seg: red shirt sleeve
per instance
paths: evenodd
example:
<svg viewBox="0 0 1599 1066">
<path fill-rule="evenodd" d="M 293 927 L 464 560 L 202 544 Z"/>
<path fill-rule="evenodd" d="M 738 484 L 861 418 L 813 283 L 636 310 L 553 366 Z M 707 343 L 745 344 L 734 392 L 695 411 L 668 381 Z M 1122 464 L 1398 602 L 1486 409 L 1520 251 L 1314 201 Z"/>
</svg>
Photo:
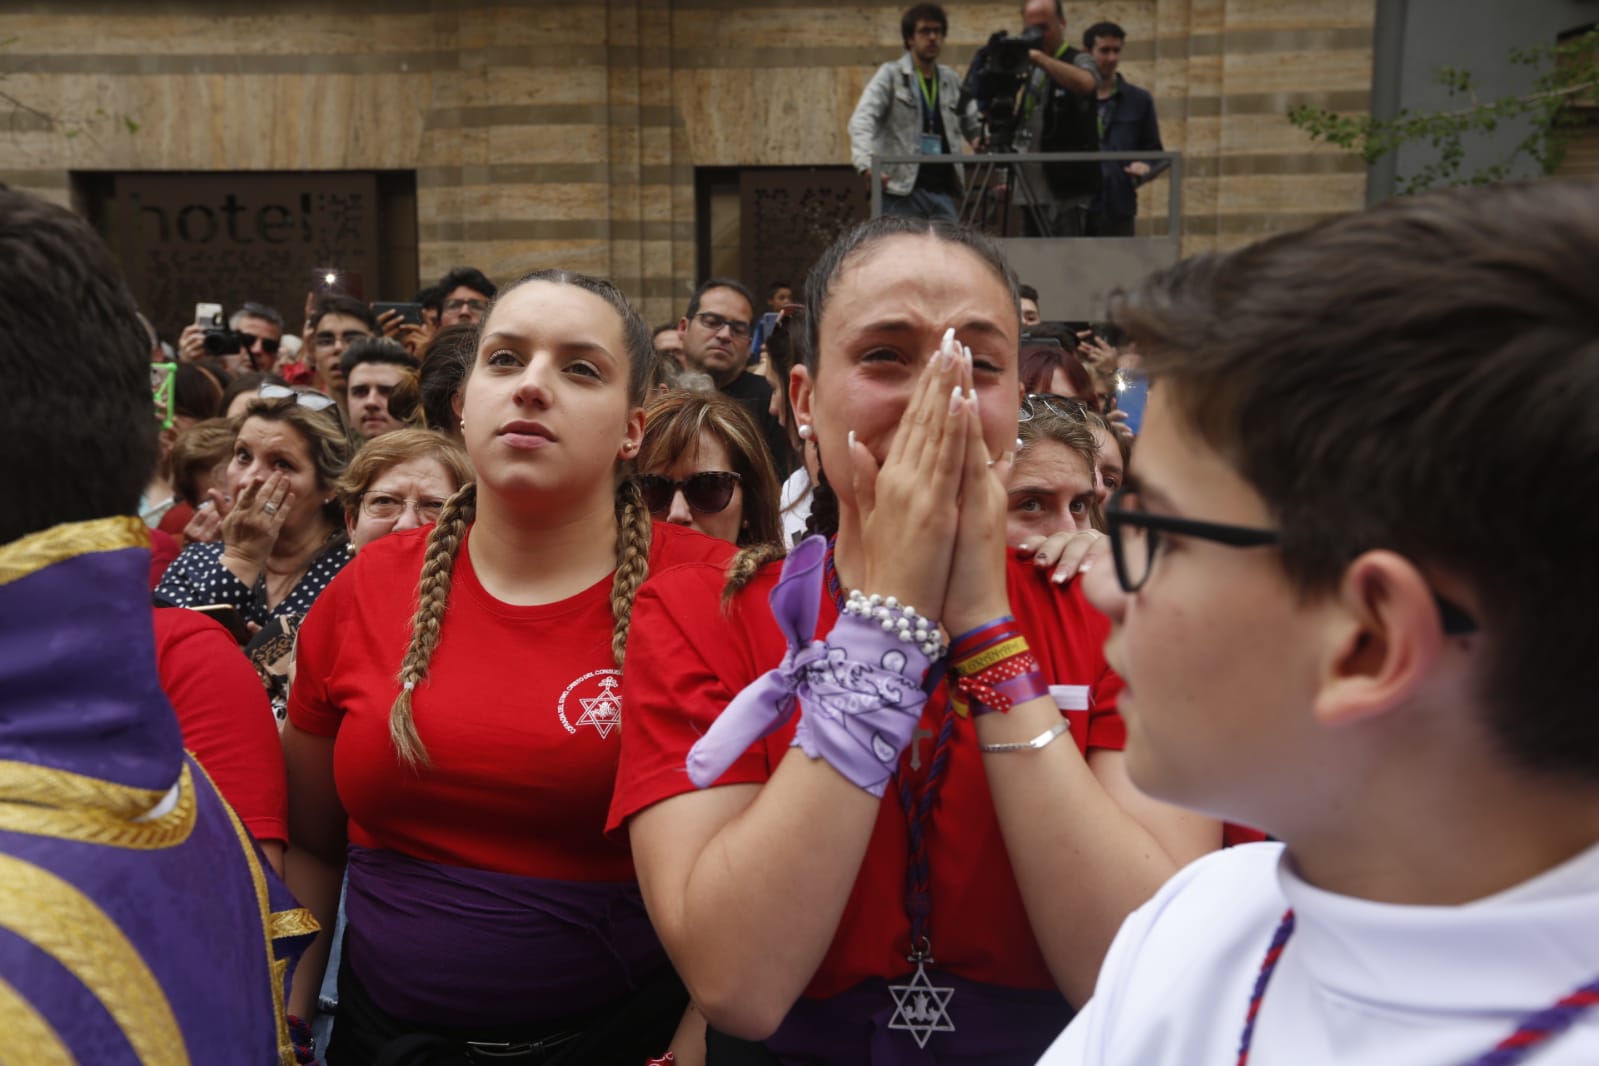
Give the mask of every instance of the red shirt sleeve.
<svg viewBox="0 0 1599 1066">
<path fill-rule="evenodd" d="M 287 719 L 299 729 L 317 736 L 332 737 L 337 734 L 343 712 L 329 694 L 329 681 L 333 671 L 337 648 L 338 621 L 344 599 L 348 595 L 355 577 L 356 568 L 347 566 L 328 585 L 313 603 L 296 635 L 295 672 L 287 707 Z"/>
<path fill-rule="evenodd" d="M 259 678 L 225 627 L 197 612 L 175 607 L 154 610 L 158 675 L 178 718 L 185 744 L 253 835 L 260 841 L 287 842 L 285 766 L 273 711 Z"/>
<path fill-rule="evenodd" d="M 776 577 L 778 564 L 772 564 L 724 610 L 721 600 L 726 568 L 716 565 L 686 564 L 651 577 L 640 590 L 634 604 L 627 659 L 620 763 L 606 830 L 614 834 L 630 816 L 659 801 L 694 789 L 684 769 L 688 750 L 750 679 L 781 660 L 785 644 L 768 611 L 766 593 Z M 738 758 L 716 784 L 763 783 L 772 771 L 765 745 L 757 743 Z M 772 651 L 765 662 L 755 663 L 760 648 Z M 745 610 L 749 603 L 758 603 L 758 611 Z"/>
</svg>

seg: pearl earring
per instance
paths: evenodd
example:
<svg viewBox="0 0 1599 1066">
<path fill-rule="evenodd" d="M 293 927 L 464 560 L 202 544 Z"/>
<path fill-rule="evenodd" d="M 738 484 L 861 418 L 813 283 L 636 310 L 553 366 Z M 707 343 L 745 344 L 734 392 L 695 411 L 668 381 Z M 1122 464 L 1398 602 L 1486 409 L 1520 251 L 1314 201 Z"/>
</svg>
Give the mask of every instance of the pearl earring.
<svg viewBox="0 0 1599 1066">
<path fill-rule="evenodd" d="M 800 424 L 797 431 L 799 436 L 802 440 L 808 440 L 812 438 L 813 434 L 813 430 L 810 424 Z"/>
</svg>

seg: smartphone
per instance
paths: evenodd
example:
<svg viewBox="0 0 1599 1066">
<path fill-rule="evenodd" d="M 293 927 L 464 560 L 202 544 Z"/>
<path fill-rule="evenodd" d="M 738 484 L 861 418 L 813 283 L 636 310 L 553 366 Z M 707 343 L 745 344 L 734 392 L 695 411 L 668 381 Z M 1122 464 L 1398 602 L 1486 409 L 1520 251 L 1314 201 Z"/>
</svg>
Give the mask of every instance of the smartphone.
<svg viewBox="0 0 1599 1066">
<path fill-rule="evenodd" d="M 219 329 L 223 327 L 223 309 L 222 304 L 203 302 L 195 304 L 195 315 L 194 324 L 204 329 Z"/>
<path fill-rule="evenodd" d="M 252 636 L 242 616 L 234 605 L 227 604 L 211 604 L 196 606 L 191 608 L 208 616 L 222 624 L 240 645 L 247 643 Z"/>
<path fill-rule="evenodd" d="M 1116 401 L 1116 409 L 1126 413 L 1128 426 L 1136 436 L 1141 430 L 1141 422 L 1147 405 L 1148 387 L 1147 375 L 1141 370 L 1123 368 L 1115 373 Z"/>
<path fill-rule="evenodd" d="M 764 348 L 766 338 L 770 336 L 775 328 L 778 313 L 769 311 L 760 315 L 753 331 L 750 349 L 750 360 L 752 364 L 757 361 Z"/>
<path fill-rule="evenodd" d="M 414 325 L 422 325 L 422 304 L 415 302 L 402 302 L 378 301 L 372 304 L 372 309 L 375 316 L 381 317 L 387 312 L 392 310 L 400 313 L 402 323 Z"/>
</svg>

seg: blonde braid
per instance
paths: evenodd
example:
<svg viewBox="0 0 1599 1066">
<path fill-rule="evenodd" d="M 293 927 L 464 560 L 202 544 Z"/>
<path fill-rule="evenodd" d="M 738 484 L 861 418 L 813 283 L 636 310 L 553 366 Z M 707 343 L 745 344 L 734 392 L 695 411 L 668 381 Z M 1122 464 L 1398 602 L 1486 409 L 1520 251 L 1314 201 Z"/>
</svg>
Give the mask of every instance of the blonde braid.
<svg viewBox="0 0 1599 1066">
<path fill-rule="evenodd" d="M 787 553 L 786 548 L 779 542 L 765 542 L 747 546 L 739 551 L 729 565 L 721 599 L 724 610 L 729 607 L 734 596 L 746 587 L 763 566 L 770 562 L 785 558 Z"/>
<path fill-rule="evenodd" d="M 614 623 L 612 642 L 613 657 L 618 669 L 623 666 L 634 598 L 648 574 L 651 539 L 651 516 L 644 506 L 637 486 L 631 478 L 625 478 L 617 485 L 616 506 L 618 523 L 617 564 L 613 579 L 611 601 Z"/>
<path fill-rule="evenodd" d="M 411 636 L 398 676 L 402 688 L 390 709 L 390 736 L 400 762 L 413 768 L 430 763 L 430 759 L 415 727 L 412 710 L 412 689 L 426 678 L 431 657 L 437 646 L 452 581 L 454 562 L 467 528 L 475 517 L 476 483 L 467 483 L 447 501 L 428 540 L 418 587 L 418 605 L 411 624 Z"/>
</svg>

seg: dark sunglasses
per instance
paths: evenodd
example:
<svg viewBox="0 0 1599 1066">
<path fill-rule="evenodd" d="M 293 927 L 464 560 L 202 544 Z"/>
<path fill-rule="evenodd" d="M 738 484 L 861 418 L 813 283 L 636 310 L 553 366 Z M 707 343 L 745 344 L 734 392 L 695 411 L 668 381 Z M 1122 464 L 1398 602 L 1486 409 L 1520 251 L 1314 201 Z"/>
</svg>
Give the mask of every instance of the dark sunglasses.
<svg viewBox="0 0 1599 1066">
<path fill-rule="evenodd" d="M 665 515 L 670 509 L 676 492 L 682 490 L 687 505 L 694 511 L 705 514 L 720 513 L 730 504 L 734 489 L 742 479 L 738 473 L 722 471 L 699 472 L 679 481 L 653 474 L 637 476 L 636 481 L 647 509 L 655 516 Z"/>
</svg>

